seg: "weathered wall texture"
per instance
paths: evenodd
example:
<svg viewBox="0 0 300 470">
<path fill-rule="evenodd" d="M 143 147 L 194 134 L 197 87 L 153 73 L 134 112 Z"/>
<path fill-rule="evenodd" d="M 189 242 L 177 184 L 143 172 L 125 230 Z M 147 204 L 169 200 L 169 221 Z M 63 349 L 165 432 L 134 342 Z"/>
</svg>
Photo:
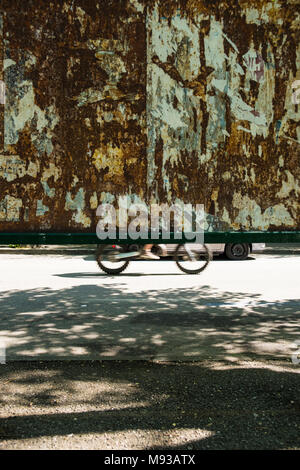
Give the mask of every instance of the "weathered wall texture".
<svg viewBox="0 0 300 470">
<path fill-rule="evenodd" d="M 132 201 L 204 203 L 207 214 L 207 229 L 283 230 L 300 230 L 300 122 L 300 95 L 296 92 L 300 85 L 300 3 L 296 0 L 229 0 L 225 1 L 185 0 L 51 0 L 2 0 L 0 6 L 0 231 L 94 231 L 97 222 L 96 209 L 101 202 L 115 202 L 119 195 L 127 195 Z"/>
</svg>

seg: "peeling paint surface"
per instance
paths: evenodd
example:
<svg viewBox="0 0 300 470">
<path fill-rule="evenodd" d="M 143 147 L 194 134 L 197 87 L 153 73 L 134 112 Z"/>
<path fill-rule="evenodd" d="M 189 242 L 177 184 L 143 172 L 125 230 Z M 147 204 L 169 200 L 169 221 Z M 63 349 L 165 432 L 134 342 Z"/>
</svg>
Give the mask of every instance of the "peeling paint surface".
<svg viewBox="0 0 300 470">
<path fill-rule="evenodd" d="M 97 223 L 96 210 L 99 203 L 115 203 L 121 195 L 133 202 L 205 204 L 207 230 L 300 230 L 300 107 L 297 103 L 295 85 L 300 79 L 300 6 L 298 0 L 217 0 L 213 2 L 198 0 L 54 0 L 46 7 L 44 1 L 1 0 L 0 12 L 0 230 L 7 231 L 93 232 Z"/>
</svg>

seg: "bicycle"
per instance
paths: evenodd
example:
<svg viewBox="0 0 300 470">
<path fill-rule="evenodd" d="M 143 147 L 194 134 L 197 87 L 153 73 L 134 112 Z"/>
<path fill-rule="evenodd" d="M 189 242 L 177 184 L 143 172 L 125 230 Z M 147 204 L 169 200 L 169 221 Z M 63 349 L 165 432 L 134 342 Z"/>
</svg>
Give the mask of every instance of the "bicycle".
<svg viewBox="0 0 300 470">
<path fill-rule="evenodd" d="M 138 260 L 142 253 L 142 246 L 134 245 L 100 245 L 97 250 L 96 255 L 96 260 L 98 265 L 101 270 L 108 274 L 116 275 L 122 273 L 128 266 L 131 261 Z M 188 244 L 177 244 L 173 253 L 173 259 L 180 270 L 186 274 L 198 274 L 206 269 L 213 256 L 207 245 L 194 243 Z M 156 245 L 158 254 L 162 257 L 169 255 L 167 251 L 164 247 L 164 245 Z"/>
</svg>

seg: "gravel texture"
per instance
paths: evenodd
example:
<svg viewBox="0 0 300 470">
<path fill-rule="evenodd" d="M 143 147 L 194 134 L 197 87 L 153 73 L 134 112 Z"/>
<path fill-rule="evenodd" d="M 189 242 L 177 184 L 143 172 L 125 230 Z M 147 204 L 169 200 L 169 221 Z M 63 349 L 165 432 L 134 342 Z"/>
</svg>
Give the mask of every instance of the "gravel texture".
<svg viewBox="0 0 300 470">
<path fill-rule="evenodd" d="M 178 362 L 170 363 L 143 361 L 51 361 L 45 362 L 13 362 L 0 366 L 0 449 L 67 449 L 132 450 L 186 450 L 209 449 L 300 449 L 300 419 L 299 376 L 300 366 L 289 361 L 241 362 Z"/>
</svg>

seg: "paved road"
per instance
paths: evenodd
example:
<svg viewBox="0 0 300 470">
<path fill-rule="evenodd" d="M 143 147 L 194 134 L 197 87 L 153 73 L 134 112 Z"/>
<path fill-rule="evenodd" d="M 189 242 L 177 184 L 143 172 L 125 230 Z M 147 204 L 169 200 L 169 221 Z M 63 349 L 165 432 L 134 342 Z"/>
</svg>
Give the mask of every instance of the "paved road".
<svg viewBox="0 0 300 470">
<path fill-rule="evenodd" d="M 220 259 L 213 261 L 205 272 L 196 276 L 183 275 L 172 261 L 132 263 L 122 275 L 113 277 L 100 272 L 92 256 L 52 255 L 0 254 L 1 275 L 0 284 L 0 337 L 6 348 L 7 360 L 116 359 L 201 360 L 229 360 L 233 361 L 255 359 L 291 360 L 291 355 L 296 352 L 293 344 L 300 339 L 300 290 L 299 286 L 300 254 L 278 254 L 274 251 L 268 254 L 254 255 L 244 262 L 232 262 Z"/>
</svg>

